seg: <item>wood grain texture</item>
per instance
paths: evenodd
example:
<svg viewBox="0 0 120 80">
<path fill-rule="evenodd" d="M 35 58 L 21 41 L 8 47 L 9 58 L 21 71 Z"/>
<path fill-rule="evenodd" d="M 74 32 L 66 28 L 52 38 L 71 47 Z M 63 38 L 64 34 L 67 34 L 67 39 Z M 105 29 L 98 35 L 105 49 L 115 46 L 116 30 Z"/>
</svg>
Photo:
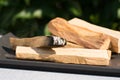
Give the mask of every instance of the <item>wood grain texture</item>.
<svg viewBox="0 0 120 80">
<path fill-rule="evenodd" d="M 72 48 L 33 48 L 29 47 L 17 46 L 16 51 L 16 57 L 20 59 L 27 59 L 40 60 L 51 61 L 65 63 L 83 64 L 96 65 L 109 65 L 109 62 L 111 58 L 111 51 L 107 50 L 103 50 L 89 49 Z"/>
<path fill-rule="evenodd" d="M 34 36 L 36 37 L 24 38 L 10 38 L 10 43 L 13 49 L 17 48 L 15 47 L 18 46 L 22 46 L 35 47 L 62 47 L 66 45 L 66 40 L 62 38 L 55 36 Z"/>
<path fill-rule="evenodd" d="M 23 46 L 36 47 L 42 47 L 49 46 L 49 44 L 51 40 L 48 39 L 50 38 L 43 36 L 35 36 L 37 37 L 25 38 L 10 38 L 10 43 L 13 49 L 15 49 L 17 45 L 18 46 Z"/>
<path fill-rule="evenodd" d="M 68 41 L 72 42 L 78 45 L 80 45 L 86 48 L 95 49 L 108 49 L 110 44 L 110 40 L 109 37 L 101 33 L 96 32 L 82 27 L 80 27 L 73 25 L 69 24 L 65 19 L 61 18 L 56 18 L 52 20 L 48 23 L 48 30 L 54 35 L 59 36 L 67 40 Z"/>
<path fill-rule="evenodd" d="M 86 48 L 84 46 L 75 44 L 76 43 L 68 42 L 67 40 L 67 44 L 63 47 L 68 48 Z"/>
<path fill-rule="evenodd" d="M 120 32 L 118 31 L 113 30 L 99 26 L 92 24 L 81 19 L 77 18 L 74 18 L 68 21 L 69 24 L 70 22 L 70 24 L 78 26 L 79 28 L 83 28 L 96 32 L 103 33 L 109 36 L 111 40 L 111 49 L 113 52 L 120 53 Z"/>
</svg>

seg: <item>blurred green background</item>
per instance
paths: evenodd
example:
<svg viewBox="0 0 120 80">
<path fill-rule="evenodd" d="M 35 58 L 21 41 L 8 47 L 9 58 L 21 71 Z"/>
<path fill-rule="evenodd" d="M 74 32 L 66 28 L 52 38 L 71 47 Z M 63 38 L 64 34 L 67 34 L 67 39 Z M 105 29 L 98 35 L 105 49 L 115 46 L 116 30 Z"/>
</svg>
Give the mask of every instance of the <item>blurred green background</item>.
<svg viewBox="0 0 120 80">
<path fill-rule="evenodd" d="M 87 21 L 94 24 L 102 26 L 119 31 L 120 29 L 120 0 L 0 0 L 0 34 L 5 34 L 9 32 L 11 32 L 20 37 L 30 37 L 40 35 L 49 35 L 49 33 L 47 30 L 47 23 L 52 19 L 56 17 L 61 17 L 66 19 L 67 20 L 77 17 Z"/>
</svg>

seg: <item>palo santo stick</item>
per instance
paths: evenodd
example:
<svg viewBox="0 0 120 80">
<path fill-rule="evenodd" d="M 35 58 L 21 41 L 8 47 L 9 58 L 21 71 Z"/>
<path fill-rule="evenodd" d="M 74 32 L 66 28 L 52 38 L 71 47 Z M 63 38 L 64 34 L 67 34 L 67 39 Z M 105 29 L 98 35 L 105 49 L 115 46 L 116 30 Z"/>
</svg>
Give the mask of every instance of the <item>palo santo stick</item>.
<svg viewBox="0 0 120 80">
<path fill-rule="evenodd" d="M 103 33 L 109 36 L 111 40 L 111 49 L 113 52 L 120 53 L 120 32 L 119 31 L 111 30 L 107 28 L 103 28 L 103 27 L 92 24 L 85 21 L 81 19 L 75 18 L 72 19 L 67 22 L 70 23 L 70 24 L 78 26 L 79 28 L 83 28 L 88 29 L 95 32 Z"/>
<path fill-rule="evenodd" d="M 98 49 L 108 49 L 109 47 L 110 41 L 109 37 L 103 34 L 92 31 L 84 28 L 80 28 L 76 26 L 70 24 L 64 19 L 60 18 L 56 18 L 52 20 L 51 20 L 48 25 L 48 27 L 49 31 L 53 34 L 61 37 L 67 40 L 68 41 L 72 42 L 78 45 L 84 46 L 85 48 Z"/>
<path fill-rule="evenodd" d="M 84 46 L 75 44 L 76 43 L 68 42 L 67 43 L 64 47 L 67 48 L 86 48 Z"/>
<path fill-rule="evenodd" d="M 29 47 L 17 46 L 16 51 L 16 57 L 20 59 L 25 59 L 40 60 L 51 61 L 65 63 L 83 64 L 98 65 L 109 65 L 109 63 L 111 56 L 111 51 L 107 50 L 102 50 L 92 49 L 88 49 L 72 48 L 48 48 L 50 49 L 46 48 L 33 48 Z"/>
<path fill-rule="evenodd" d="M 35 36 L 37 37 L 25 38 L 10 38 L 10 43 L 13 49 L 17 48 L 15 47 L 18 46 L 23 46 L 36 47 L 52 47 L 65 46 L 66 44 L 66 40 L 62 38 L 55 36 Z"/>
</svg>

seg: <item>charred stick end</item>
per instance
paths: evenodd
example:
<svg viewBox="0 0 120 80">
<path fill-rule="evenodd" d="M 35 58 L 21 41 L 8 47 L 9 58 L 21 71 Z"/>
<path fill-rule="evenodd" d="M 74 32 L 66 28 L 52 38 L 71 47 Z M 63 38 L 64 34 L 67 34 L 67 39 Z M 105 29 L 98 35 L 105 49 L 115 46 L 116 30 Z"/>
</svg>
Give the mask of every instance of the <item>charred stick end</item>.
<svg viewBox="0 0 120 80">
<path fill-rule="evenodd" d="M 52 47 L 53 46 L 54 47 L 61 46 L 65 46 L 67 43 L 68 42 L 64 39 L 60 37 L 56 36 L 47 36 L 50 40 L 49 44 L 48 45 Z"/>
</svg>

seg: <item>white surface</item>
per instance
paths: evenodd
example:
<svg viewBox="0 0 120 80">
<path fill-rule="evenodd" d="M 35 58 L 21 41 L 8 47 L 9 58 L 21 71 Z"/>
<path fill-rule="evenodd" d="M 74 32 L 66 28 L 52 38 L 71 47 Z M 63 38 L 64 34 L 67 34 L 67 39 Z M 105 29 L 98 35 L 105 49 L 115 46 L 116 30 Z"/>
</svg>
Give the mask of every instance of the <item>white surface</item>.
<svg viewBox="0 0 120 80">
<path fill-rule="evenodd" d="M 0 68 L 0 80 L 120 80 L 120 78 L 118 77 L 114 77 L 100 76 L 85 75 L 79 74 L 74 74 L 60 73 L 49 72 L 37 71 L 26 70 L 14 69 Z"/>
</svg>

